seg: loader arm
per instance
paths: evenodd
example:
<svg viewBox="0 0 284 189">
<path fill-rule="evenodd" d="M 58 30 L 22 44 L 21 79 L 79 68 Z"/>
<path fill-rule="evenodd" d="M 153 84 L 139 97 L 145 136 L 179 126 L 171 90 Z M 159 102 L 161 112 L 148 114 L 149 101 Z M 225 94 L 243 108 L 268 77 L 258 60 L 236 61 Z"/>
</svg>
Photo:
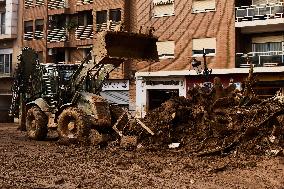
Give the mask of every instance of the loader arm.
<svg viewBox="0 0 284 189">
<path fill-rule="evenodd" d="M 127 60 L 131 59 L 151 61 L 157 61 L 158 59 L 157 47 L 156 46 L 157 38 L 149 35 L 143 34 L 139 34 L 126 32 L 108 31 L 102 31 L 104 32 L 97 33 L 95 37 L 95 44 L 92 52 L 83 60 L 81 64 L 77 70 L 73 75 L 72 80 L 72 91 L 74 95 L 77 92 L 82 90 L 93 93 L 97 94 L 101 91 L 103 82 L 107 79 L 110 73 L 117 67 Z M 92 82 L 91 87 L 84 88 L 87 81 Z"/>
</svg>

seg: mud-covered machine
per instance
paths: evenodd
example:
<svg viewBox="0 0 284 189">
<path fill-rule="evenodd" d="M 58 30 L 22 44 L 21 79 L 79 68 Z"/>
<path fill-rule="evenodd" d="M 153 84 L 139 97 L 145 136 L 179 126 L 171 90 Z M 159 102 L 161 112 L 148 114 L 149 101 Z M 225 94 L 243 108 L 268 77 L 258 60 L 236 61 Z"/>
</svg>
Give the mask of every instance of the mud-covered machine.
<svg viewBox="0 0 284 189">
<path fill-rule="evenodd" d="M 108 77 L 111 72 L 120 65 L 130 59 L 147 60 L 157 60 L 156 38 L 152 37 L 151 35 L 122 32 L 104 31 L 95 35 L 95 44 L 92 52 L 79 65 L 71 64 L 39 64 L 36 52 L 29 48 L 24 48 L 19 58 L 19 63 L 16 71 L 14 84 L 12 88 L 13 96 L 10 112 L 12 116 L 19 118 L 20 127 L 27 130 L 28 137 L 37 140 L 43 140 L 47 135 L 49 128 L 57 129 L 60 137 L 69 139 L 71 138 L 82 142 L 89 138 L 91 129 L 94 129 L 100 133 L 109 132 L 112 128 L 114 121 L 111 117 L 110 104 L 99 95 L 102 88 L 102 84 Z"/>
</svg>

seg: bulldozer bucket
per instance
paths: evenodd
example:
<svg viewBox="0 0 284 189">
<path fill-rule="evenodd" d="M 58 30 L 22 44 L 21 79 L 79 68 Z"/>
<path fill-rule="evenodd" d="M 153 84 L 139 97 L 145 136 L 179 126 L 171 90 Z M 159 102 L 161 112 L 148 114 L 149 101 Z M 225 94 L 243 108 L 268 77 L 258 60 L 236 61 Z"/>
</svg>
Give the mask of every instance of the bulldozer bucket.
<svg viewBox="0 0 284 189">
<path fill-rule="evenodd" d="M 113 60 L 115 64 L 115 62 L 122 59 L 131 59 L 156 61 L 158 60 L 157 45 L 156 47 L 157 38 L 149 35 L 133 33 L 125 32 L 121 32 L 105 31 L 97 34 L 96 39 L 96 44 L 94 48 L 94 53 L 99 59 L 99 61 L 103 61 L 103 63 L 109 63 Z"/>
</svg>

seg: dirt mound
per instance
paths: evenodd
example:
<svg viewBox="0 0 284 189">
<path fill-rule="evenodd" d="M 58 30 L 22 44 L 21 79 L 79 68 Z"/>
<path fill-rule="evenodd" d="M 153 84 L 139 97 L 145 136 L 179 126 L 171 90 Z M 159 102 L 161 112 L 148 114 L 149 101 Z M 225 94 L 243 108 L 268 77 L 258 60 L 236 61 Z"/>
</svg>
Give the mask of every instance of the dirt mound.
<svg viewBox="0 0 284 189">
<path fill-rule="evenodd" d="M 230 95 L 216 97 L 217 93 L 214 88 L 210 91 L 199 88 L 194 88 L 189 91 L 189 98 L 180 97 L 171 99 L 162 104 L 160 107 L 148 113 L 142 121 L 148 127 L 156 134 L 152 137 L 149 133 L 141 131 L 141 127 L 137 125 L 132 125 L 130 134 L 139 136 L 139 140 L 143 146 L 150 146 L 167 147 L 172 143 L 180 143 L 183 149 L 201 156 L 206 155 L 233 153 L 260 154 L 265 154 L 274 155 L 283 153 L 284 145 L 284 132 L 283 119 L 284 109 L 282 103 L 274 99 L 260 100 L 255 96 L 238 98 L 236 94 L 231 92 Z"/>
</svg>

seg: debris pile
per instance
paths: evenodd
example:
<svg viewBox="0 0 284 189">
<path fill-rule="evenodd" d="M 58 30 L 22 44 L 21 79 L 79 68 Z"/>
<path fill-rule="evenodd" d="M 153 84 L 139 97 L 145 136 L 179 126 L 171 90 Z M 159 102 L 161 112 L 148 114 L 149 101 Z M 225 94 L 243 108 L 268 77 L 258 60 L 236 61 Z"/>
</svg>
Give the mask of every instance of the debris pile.
<svg viewBox="0 0 284 189">
<path fill-rule="evenodd" d="M 134 135 L 138 136 L 138 140 L 143 146 L 147 147 L 151 146 L 166 147 L 170 144 L 178 144 L 182 149 L 200 156 L 218 154 L 237 153 L 277 155 L 283 153 L 284 145 L 284 106 L 278 98 L 272 98 L 264 100 L 260 100 L 253 92 L 252 85 L 247 85 L 241 95 L 232 85 L 224 89 L 220 84 L 220 80 L 215 78 L 213 88 L 209 90 L 204 88 L 196 87 L 191 89 L 188 93 L 189 98 L 180 97 L 171 99 L 162 104 L 160 107 L 148 113 L 142 121 L 148 127 L 156 134 L 153 136 L 143 130 L 139 125 L 135 124 L 130 125 L 127 129 L 127 135 Z M 252 77 L 246 81 L 248 84 Z"/>
</svg>

